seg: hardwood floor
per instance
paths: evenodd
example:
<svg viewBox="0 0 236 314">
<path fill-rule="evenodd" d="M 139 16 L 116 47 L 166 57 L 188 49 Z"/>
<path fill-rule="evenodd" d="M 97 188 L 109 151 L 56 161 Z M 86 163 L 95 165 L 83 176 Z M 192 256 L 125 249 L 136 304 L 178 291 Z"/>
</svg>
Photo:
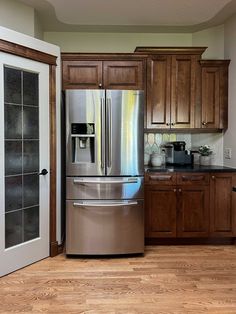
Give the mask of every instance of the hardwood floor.
<svg viewBox="0 0 236 314">
<path fill-rule="evenodd" d="M 236 246 L 197 246 L 150 246 L 146 247 L 145 257 L 89 259 L 67 258 L 63 255 L 46 259 L 0 279 L 0 313 L 84 313 L 89 314 L 100 313 L 109 314 L 113 313 L 122 314 L 130 314 L 135 313 L 150 314 L 155 313 L 162 314 L 173 313 L 177 314 L 208 313 L 221 314 L 236 313 Z"/>
</svg>

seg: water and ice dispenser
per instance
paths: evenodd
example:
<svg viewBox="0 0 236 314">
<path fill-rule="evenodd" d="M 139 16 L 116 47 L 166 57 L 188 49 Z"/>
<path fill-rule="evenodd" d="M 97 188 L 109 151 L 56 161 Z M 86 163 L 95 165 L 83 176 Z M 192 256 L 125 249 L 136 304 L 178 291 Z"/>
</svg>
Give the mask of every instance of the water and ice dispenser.
<svg viewBox="0 0 236 314">
<path fill-rule="evenodd" d="M 74 163 L 85 162 L 94 163 L 95 159 L 95 134 L 94 123 L 72 123 L 71 126 L 71 136 L 72 146 L 71 144 L 72 152 L 72 162 Z"/>
</svg>

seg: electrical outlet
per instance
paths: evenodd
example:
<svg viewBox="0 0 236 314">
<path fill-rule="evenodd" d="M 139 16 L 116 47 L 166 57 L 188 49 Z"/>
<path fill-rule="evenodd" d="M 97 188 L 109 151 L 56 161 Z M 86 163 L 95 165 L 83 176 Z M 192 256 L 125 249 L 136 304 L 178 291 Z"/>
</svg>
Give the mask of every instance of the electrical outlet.
<svg viewBox="0 0 236 314">
<path fill-rule="evenodd" d="M 224 155 L 225 159 L 231 159 L 232 155 L 232 151 L 231 148 L 225 148 L 224 151 Z"/>
</svg>

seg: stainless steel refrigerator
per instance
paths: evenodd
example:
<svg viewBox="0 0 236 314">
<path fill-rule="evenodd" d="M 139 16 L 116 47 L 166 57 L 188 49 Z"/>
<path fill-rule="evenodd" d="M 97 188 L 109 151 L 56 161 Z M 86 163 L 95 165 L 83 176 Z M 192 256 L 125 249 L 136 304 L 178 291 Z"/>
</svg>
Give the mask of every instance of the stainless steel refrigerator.
<svg viewBox="0 0 236 314">
<path fill-rule="evenodd" d="M 112 254 L 144 253 L 144 209 L 143 200 L 144 196 L 143 181 L 143 158 L 144 154 L 143 145 L 144 98 L 143 91 L 133 90 L 66 90 L 66 254 L 73 254 L 99 255 Z"/>
</svg>

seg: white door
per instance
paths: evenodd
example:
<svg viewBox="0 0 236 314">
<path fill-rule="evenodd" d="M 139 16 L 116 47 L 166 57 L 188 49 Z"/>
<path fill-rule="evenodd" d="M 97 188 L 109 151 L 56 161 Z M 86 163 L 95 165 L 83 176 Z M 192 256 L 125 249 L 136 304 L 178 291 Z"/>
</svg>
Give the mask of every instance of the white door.
<svg viewBox="0 0 236 314">
<path fill-rule="evenodd" d="M 49 66 L 38 62 L 0 52 L 0 276 L 4 275 L 49 256 L 49 174 L 39 175 L 43 168 L 49 172 Z"/>
</svg>

